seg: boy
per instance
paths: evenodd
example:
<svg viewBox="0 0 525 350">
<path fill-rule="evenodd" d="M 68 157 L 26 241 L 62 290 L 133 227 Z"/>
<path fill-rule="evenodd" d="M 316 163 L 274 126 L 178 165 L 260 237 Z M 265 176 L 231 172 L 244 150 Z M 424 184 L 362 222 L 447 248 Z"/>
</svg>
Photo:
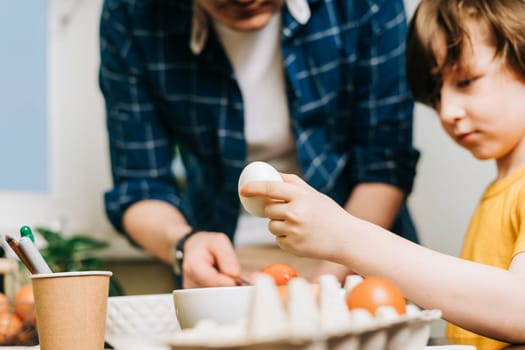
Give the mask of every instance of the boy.
<svg viewBox="0 0 525 350">
<path fill-rule="evenodd" d="M 497 167 L 497 177 L 487 188 L 473 216 L 465 238 L 461 259 L 448 256 L 414 244 L 372 224 L 349 215 L 331 200 L 315 191 L 296 176 L 283 174 L 284 183 L 251 182 L 242 188 L 241 194 L 247 196 L 263 195 L 269 197 L 264 213 L 270 218 L 269 228 L 282 248 L 297 255 L 328 259 L 345 265 L 363 276 L 376 275 L 386 277 L 398 285 L 408 299 L 425 308 L 442 309 L 444 319 L 450 322 L 446 336 L 457 338 L 468 338 L 469 343 L 481 346 L 502 344 L 486 337 L 508 342 L 525 343 L 525 108 L 525 42 L 524 31 L 525 1 L 457 0 L 422 0 L 411 22 L 407 45 L 407 65 L 409 85 L 416 100 L 431 106 L 437 111 L 444 129 L 453 140 L 481 160 L 494 159 Z"/>
</svg>

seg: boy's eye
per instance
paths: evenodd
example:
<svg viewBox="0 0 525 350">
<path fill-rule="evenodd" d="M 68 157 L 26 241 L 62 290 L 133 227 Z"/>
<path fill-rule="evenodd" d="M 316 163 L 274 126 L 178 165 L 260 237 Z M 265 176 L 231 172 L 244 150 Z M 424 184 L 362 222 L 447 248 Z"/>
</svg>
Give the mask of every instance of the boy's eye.
<svg viewBox="0 0 525 350">
<path fill-rule="evenodd" d="M 471 85 L 471 84 L 474 80 L 474 78 L 469 78 L 467 79 L 463 79 L 458 81 L 456 85 L 460 88 L 465 88 Z"/>
</svg>

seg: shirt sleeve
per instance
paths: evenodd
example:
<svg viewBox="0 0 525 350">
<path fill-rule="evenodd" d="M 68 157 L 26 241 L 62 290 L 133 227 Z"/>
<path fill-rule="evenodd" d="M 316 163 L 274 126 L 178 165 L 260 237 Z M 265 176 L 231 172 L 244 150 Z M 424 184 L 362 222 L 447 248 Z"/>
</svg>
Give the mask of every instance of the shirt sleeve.
<svg viewBox="0 0 525 350">
<path fill-rule="evenodd" d="M 414 103 L 407 86 L 405 74 L 405 41 L 407 30 L 407 21 L 402 0 L 384 0 L 377 1 L 371 7 L 368 1 L 356 6 L 367 6 L 362 12 L 363 25 L 358 36 L 359 47 L 355 84 L 357 100 L 356 113 L 359 117 L 359 121 L 354 132 L 356 143 L 351 153 L 354 163 L 352 178 L 357 182 L 386 182 L 398 187 L 409 193 L 412 189 L 419 153 L 413 146 L 413 111 Z"/>
<path fill-rule="evenodd" d="M 105 193 L 106 212 L 110 221 L 118 231 L 123 232 L 122 217 L 125 210 L 132 204 L 145 199 L 163 200 L 179 207 L 180 199 L 176 182 L 172 171 L 175 143 L 174 139 L 162 125 L 154 98 L 141 68 L 143 64 L 139 49 L 135 47 L 130 24 L 133 20 L 133 15 L 127 8 L 126 1 L 105 1 L 102 11 L 100 26 L 100 59 L 99 82 L 105 101 L 106 117 L 113 183 L 113 187 Z"/>
</svg>

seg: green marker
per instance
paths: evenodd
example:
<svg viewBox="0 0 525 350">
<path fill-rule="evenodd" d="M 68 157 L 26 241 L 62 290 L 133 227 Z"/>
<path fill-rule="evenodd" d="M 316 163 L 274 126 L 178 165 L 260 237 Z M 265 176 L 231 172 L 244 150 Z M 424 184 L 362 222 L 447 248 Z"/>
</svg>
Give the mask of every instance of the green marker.
<svg viewBox="0 0 525 350">
<path fill-rule="evenodd" d="M 30 238 L 32 242 L 35 242 L 34 236 L 30 227 L 26 226 L 22 226 L 20 229 L 20 232 L 22 237 L 26 237 Z"/>
</svg>

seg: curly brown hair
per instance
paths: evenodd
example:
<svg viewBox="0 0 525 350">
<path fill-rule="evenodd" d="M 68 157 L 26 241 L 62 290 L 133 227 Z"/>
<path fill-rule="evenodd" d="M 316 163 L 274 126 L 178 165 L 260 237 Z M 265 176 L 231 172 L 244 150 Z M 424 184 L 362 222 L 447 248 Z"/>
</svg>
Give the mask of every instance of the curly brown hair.
<svg viewBox="0 0 525 350">
<path fill-rule="evenodd" d="M 468 22 L 473 20 L 478 24 L 487 29 L 495 48 L 495 57 L 501 58 L 508 68 L 525 79 L 525 0 L 421 0 L 410 22 L 407 38 L 406 59 L 406 67 L 408 84 L 415 100 L 424 104 L 434 107 L 438 101 L 442 82 L 441 76 L 444 69 L 460 65 L 463 52 L 470 42 L 469 33 L 467 29 Z M 439 65 L 436 58 L 435 45 L 438 39 L 446 45 L 446 52 L 443 60 Z"/>
</svg>

